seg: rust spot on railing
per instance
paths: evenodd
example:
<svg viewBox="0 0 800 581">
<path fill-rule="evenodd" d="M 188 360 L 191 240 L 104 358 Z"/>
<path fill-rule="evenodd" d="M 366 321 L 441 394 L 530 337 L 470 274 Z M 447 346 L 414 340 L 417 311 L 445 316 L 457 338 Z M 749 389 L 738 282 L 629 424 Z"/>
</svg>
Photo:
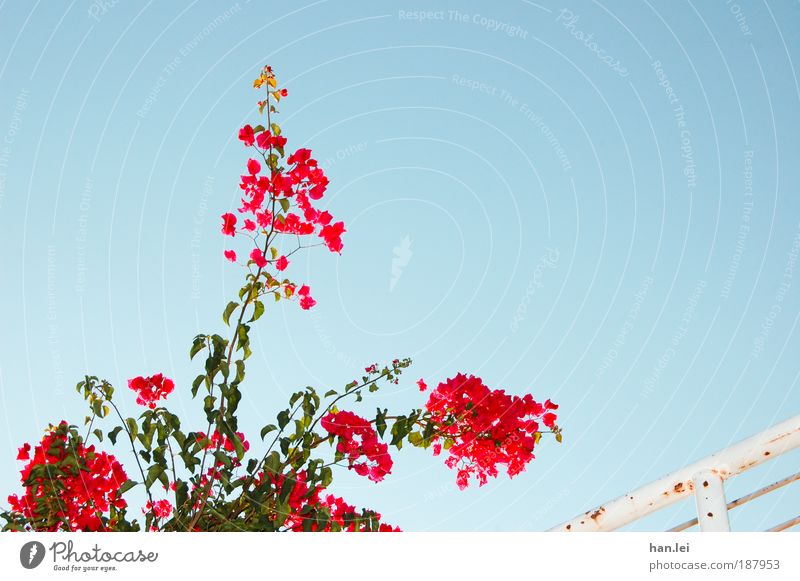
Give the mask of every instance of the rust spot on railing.
<svg viewBox="0 0 800 581">
<path fill-rule="evenodd" d="M 600 516 L 604 513 L 606 509 L 605 508 L 601 506 L 593 512 L 590 516 L 590 518 L 596 521 L 598 520 Z"/>
<path fill-rule="evenodd" d="M 673 489 L 675 493 L 679 493 L 683 492 L 684 488 L 684 484 L 682 482 L 678 482 L 673 488 Z"/>
<path fill-rule="evenodd" d="M 709 471 L 712 473 L 719 476 L 721 479 L 725 480 L 730 474 L 728 470 L 722 469 L 713 469 L 713 468 Z"/>
<path fill-rule="evenodd" d="M 781 440 L 787 437 L 796 432 L 800 431 L 800 428 L 797 428 L 789 432 L 782 434 L 780 434 L 777 436 L 768 441 L 768 445 L 773 443 Z"/>
<path fill-rule="evenodd" d="M 757 464 L 757 461 L 753 460 L 752 460 L 739 467 L 739 472 L 742 472 L 752 467 Z"/>
</svg>

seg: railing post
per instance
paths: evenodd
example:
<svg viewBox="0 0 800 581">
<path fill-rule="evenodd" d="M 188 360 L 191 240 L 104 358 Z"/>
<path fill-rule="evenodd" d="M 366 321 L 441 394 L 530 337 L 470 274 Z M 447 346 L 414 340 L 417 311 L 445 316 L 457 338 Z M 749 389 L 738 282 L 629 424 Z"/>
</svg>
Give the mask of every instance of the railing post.
<svg viewBox="0 0 800 581">
<path fill-rule="evenodd" d="M 702 470 L 692 477 L 696 502 L 699 526 L 702 532 L 730 532 L 730 526 L 723 480 L 716 471 Z"/>
</svg>

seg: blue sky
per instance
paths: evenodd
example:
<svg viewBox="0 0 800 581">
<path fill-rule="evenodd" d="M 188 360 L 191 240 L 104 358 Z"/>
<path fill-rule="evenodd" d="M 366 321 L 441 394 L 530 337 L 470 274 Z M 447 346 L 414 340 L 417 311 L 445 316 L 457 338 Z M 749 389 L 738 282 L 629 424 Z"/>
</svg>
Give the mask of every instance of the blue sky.
<svg viewBox="0 0 800 581">
<path fill-rule="evenodd" d="M 481 376 L 488 385 L 559 402 L 565 443 L 544 442 L 525 474 L 460 493 L 443 461 L 417 449 L 398 452 L 393 476 L 379 486 L 343 473 L 335 491 L 408 530 L 541 530 L 800 412 L 798 347 L 800 220 L 798 141 L 800 88 L 793 62 L 800 60 L 800 5 L 794 2 L 441 2 L 92 2 L 62 2 L 0 2 L 0 193 L 1 278 L 0 392 L 6 429 L 0 431 L 2 490 L 16 491 L 15 447 L 38 436 L 49 421 L 83 418 L 83 403 L 72 387 L 86 372 L 106 377 L 121 388 L 129 377 L 163 371 L 184 388 L 172 397 L 174 411 L 199 418 L 187 388 L 197 371 L 186 355 L 196 332 L 221 332 L 220 312 L 239 286 L 239 272 L 223 262 L 219 215 L 235 206 L 246 155 L 235 136 L 240 125 L 257 117 L 252 81 L 263 64 L 272 64 L 289 92 L 279 118 L 291 147 L 310 146 L 332 180 L 326 206 L 348 226 L 343 254 L 313 252 L 292 263 L 295 277 L 310 282 L 319 305 L 309 313 L 285 304 L 267 314 L 256 331 L 241 421 L 253 439 L 295 388 L 342 386 L 369 363 L 410 355 L 415 362 L 407 381 L 356 408 L 368 415 L 378 405 L 403 410 L 422 403 L 413 379 L 435 383 L 463 370 Z M 787 489 L 731 514 L 734 528 L 758 531 L 797 514 L 800 491 Z M 730 499 L 796 471 L 796 452 L 728 483 Z M 693 514 L 691 501 L 634 525 L 646 530 L 666 528 Z"/>
</svg>

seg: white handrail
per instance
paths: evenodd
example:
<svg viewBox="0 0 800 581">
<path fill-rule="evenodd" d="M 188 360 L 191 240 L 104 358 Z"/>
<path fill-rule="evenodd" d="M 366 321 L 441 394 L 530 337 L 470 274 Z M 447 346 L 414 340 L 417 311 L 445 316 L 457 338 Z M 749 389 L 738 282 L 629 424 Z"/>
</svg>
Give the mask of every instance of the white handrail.
<svg viewBox="0 0 800 581">
<path fill-rule="evenodd" d="M 715 518 L 714 509 L 707 509 L 706 506 L 725 507 L 724 495 L 718 498 L 704 489 L 716 488 L 715 478 L 721 482 L 800 446 L 800 414 L 768 429 L 628 493 L 557 526 L 549 530 L 566 532 L 587 531 L 609 531 L 617 529 L 694 494 L 698 495 L 698 505 L 706 512 L 698 515 L 703 530 L 725 530 L 724 524 L 727 520 L 727 511 L 723 519 Z M 701 478 L 702 473 L 708 473 L 710 478 Z M 697 490 L 693 479 L 698 476 Z M 709 511 L 714 516 L 708 517 Z"/>
</svg>

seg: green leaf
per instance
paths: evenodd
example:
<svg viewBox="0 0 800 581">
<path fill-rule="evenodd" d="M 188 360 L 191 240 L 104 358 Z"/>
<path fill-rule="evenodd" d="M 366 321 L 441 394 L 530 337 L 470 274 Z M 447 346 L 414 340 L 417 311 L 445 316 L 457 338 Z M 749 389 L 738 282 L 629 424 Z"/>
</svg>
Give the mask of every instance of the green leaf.
<svg viewBox="0 0 800 581">
<path fill-rule="evenodd" d="M 240 360 L 235 361 L 236 371 L 236 381 L 239 382 L 243 381 L 245 374 L 245 366 L 244 361 Z"/>
<path fill-rule="evenodd" d="M 280 136 L 281 134 L 281 129 L 279 125 L 275 123 L 272 123 L 271 126 L 272 134 L 276 136 Z"/>
<path fill-rule="evenodd" d="M 274 424 L 270 424 L 265 426 L 264 426 L 261 431 L 261 439 L 263 440 L 267 434 L 273 431 L 278 429 L 277 426 L 273 425 Z"/>
<path fill-rule="evenodd" d="M 136 421 L 132 418 L 127 418 L 125 421 L 131 438 L 136 438 L 138 431 L 138 426 Z"/>
<path fill-rule="evenodd" d="M 155 465 L 150 466 L 147 472 L 145 483 L 145 488 L 149 489 L 155 481 L 157 479 L 164 473 L 163 467 L 157 464 L 153 464 Z"/>
<path fill-rule="evenodd" d="M 338 392 L 335 390 L 328 390 L 324 395 L 325 398 L 336 395 L 338 395 Z"/>
<path fill-rule="evenodd" d="M 116 444 L 116 440 L 119 433 L 123 428 L 121 426 L 117 426 L 112 430 L 108 433 L 108 437 L 110 441 L 111 439 L 112 444 Z"/>
<path fill-rule="evenodd" d="M 183 506 L 186 502 L 188 498 L 188 487 L 186 482 L 180 480 L 176 482 L 176 501 L 177 507 Z"/>
<path fill-rule="evenodd" d="M 193 397 L 196 396 L 199 387 L 203 382 L 206 378 L 206 375 L 200 374 L 195 379 L 192 384 L 191 392 Z"/>
<path fill-rule="evenodd" d="M 239 436 L 234 433 L 232 437 L 228 439 L 233 442 L 236 455 L 237 455 L 237 459 L 241 460 L 244 457 L 245 451 L 242 441 Z"/>
<path fill-rule="evenodd" d="M 97 437 L 100 442 L 104 441 L 103 440 L 103 432 L 99 429 L 95 429 L 94 431 L 93 429 L 93 434 Z"/>
<path fill-rule="evenodd" d="M 128 480 L 120 486 L 119 490 L 119 494 L 123 494 L 138 484 L 138 482 L 132 480 Z"/>
<path fill-rule="evenodd" d="M 254 311 L 250 321 L 255 321 L 259 319 L 263 314 L 265 310 L 264 304 L 260 301 L 254 301 Z"/>
<path fill-rule="evenodd" d="M 288 212 L 290 208 L 290 201 L 286 198 L 280 198 L 279 201 L 280 205 L 284 212 Z"/>
<path fill-rule="evenodd" d="M 558 443 L 562 443 L 562 439 L 563 440 L 561 432 L 558 432 L 555 436 L 555 438 Z"/>
<path fill-rule="evenodd" d="M 223 313 L 223 320 L 225 324 L 229 326 L 229 321 L 230 317 L 233 312 L 240 304 L 234 301 L 230 301 L 226 307 Z"/>
<path fill-rule="evenodd" d="M 231 468 L 232 464 L 232 460 L 222 449 L 212 454 L 219 464 L 220 463 L 227 468 Z"/>
<path fill-rule="evenodd" d="M 279 427 L 282 429 L 288 424 L 289 420 L 289 410 L 283 410 L 277 415 L 278 423 Z"/>
<path fill-rule="evenodd" d="M 386 415 L 388 410 L 384 409 L 383 411 L 378 407 L 376 417 L 375 426 L 378 433 L 382 439 L 387 427 L 386 419 Z"/>
<path fill-rule="evenodd" d="M 190 350 L 190 360 L 193 359 L 196 354 L 206 347 L 206 343 L 205 336 L 199 334 L 194 340 L 193 344 Z"/>
<path fill-rule="evenodd" d="M 278 470 L 280 466 L 280 456 L 276 451 L 272 451 L 267 457 L 265 461 L 265 468 L 269 473 L 273 474 L 277 474 Z"/>
<path fill-rule="evenodd" d="M 331 483 L 333 479 L 332 471 L 330 467 L 324 467 L 321 472 L 321 479 L 323 488 L 327 488 Z"/>
</svg>

